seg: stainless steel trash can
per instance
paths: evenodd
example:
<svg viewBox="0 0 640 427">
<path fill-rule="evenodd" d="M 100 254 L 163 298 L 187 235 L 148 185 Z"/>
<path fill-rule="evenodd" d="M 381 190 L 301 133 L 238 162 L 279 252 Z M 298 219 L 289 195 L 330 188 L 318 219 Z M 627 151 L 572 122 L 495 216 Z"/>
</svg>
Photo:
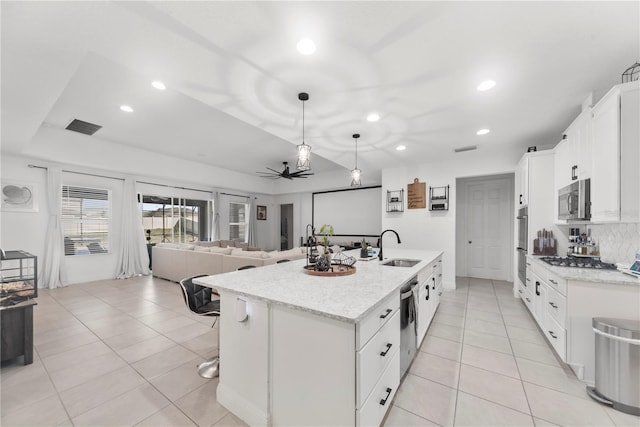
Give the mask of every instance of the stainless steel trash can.
<svg viewBox="0 0 640 427">
<path fill-rule="evenodd" d="M 587 387 L 588 394 L 593 398 L 603 403 L 611 405 L 615 409 L 635 415 L 640 415 L 640 321 L 623 319 L 605 318 L 592 318 L 592 324 L 595 335 L 595 387 Z"/>
</svg>

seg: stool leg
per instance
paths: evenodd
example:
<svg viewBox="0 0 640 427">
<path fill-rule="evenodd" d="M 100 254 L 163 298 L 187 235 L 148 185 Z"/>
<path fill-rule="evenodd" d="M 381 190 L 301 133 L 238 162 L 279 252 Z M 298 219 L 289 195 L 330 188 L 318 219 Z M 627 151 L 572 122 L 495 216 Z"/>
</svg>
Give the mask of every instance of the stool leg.
<svg viewBox="0 0 640 427">
<path fill-rule="evenodd" d="M 197 369 L 200 376 L 204 378 L 211 379 L 219 376 L 219 371 L 220 365 L 219 360 L 219 356 L 216 356 L 208 360 L 199 364 Z M 218 344 L 218 354 L 220 351 L 220 328 L 219 328 L 217 340 Z"/>
</svg>

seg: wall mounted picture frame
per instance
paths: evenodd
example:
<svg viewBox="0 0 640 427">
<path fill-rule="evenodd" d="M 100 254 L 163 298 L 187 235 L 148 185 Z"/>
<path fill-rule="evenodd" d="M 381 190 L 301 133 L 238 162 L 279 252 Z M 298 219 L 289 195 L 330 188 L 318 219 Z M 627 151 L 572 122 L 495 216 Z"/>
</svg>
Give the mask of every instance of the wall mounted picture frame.
<svg viewBox="0 0 640 427">
<path fill-rule="evenodd" d="M 267 220 L 267 208 L 266 206 L 258 205 L 257 206 L 257 220 Z"/>
<path fill-rule="evenodd" d="M 2 180 L 0 193 L 2 198 L 0 207 L 3 212 L 38 212 L 39 210 L 38 199 L 39 201 L 38 187 L 36 183 L 27 182 L 15 180 Z"/>
</svg>

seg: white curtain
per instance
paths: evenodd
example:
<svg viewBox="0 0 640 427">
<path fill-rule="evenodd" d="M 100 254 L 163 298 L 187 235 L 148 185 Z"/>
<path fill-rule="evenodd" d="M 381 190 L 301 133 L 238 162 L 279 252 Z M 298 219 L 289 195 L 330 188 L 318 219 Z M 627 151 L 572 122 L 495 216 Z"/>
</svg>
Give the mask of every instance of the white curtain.
<svg viewBox="0 0 640 427">
<path fill-rule="evenodd" d="M 212 240 L 217 241 L 215 240 L 220 240 L 220 200 L 218 192 L 214 192 L 213 197 L 213 235 Z"/>
<path fill-rule="evenodd" d="M 45 249 L 43 259 L 43 264 L 40 283 L 47 288 L 55 288 L 65 286 L 67 282 L 66 268 L 64 254 L 64 234 L 62 226 L 61 212 L 62 198 L 62 171 L 58 168 L 48 168 L 47 173 L 47 189 L 48 211 L 49 215 L 45 241 Z"/>
<path fill-rule="evenodd" d="M 256 215 L 255 208 L 256 210 L 254 198 L 250 198 L 249 201 L 248 229 L 247 236 L 247 242 L 249 246 L 254 247 L 256 246 L 255 229 Z"/>
<path fill-rule="evenodd" d="M 125 178 L 123 186 L 123 194 L 120 236 L 120 245 L 117 252 L 119 256 L 116 278 L 120 279 L 124 279 L 139 275 L 146 275 L 150 274 L 149 263 L 149 258 L 146 245 L 146 241 L 142 224 L 142 217 L 138 204 L 134 181 L 130 178 Z"/>
</svg>

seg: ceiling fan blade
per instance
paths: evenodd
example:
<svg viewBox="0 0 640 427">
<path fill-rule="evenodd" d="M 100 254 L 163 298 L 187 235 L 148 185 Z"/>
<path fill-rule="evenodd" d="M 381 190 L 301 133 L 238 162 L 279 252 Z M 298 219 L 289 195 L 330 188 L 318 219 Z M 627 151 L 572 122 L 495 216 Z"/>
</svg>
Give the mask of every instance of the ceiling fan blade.
<svg viewBox="0 0 640 427">
<path fill-rule="evenodd" d="M 279 175 L 281 174 L 281 172 L 268 167 L 265 168 Z"/>
</svg>

